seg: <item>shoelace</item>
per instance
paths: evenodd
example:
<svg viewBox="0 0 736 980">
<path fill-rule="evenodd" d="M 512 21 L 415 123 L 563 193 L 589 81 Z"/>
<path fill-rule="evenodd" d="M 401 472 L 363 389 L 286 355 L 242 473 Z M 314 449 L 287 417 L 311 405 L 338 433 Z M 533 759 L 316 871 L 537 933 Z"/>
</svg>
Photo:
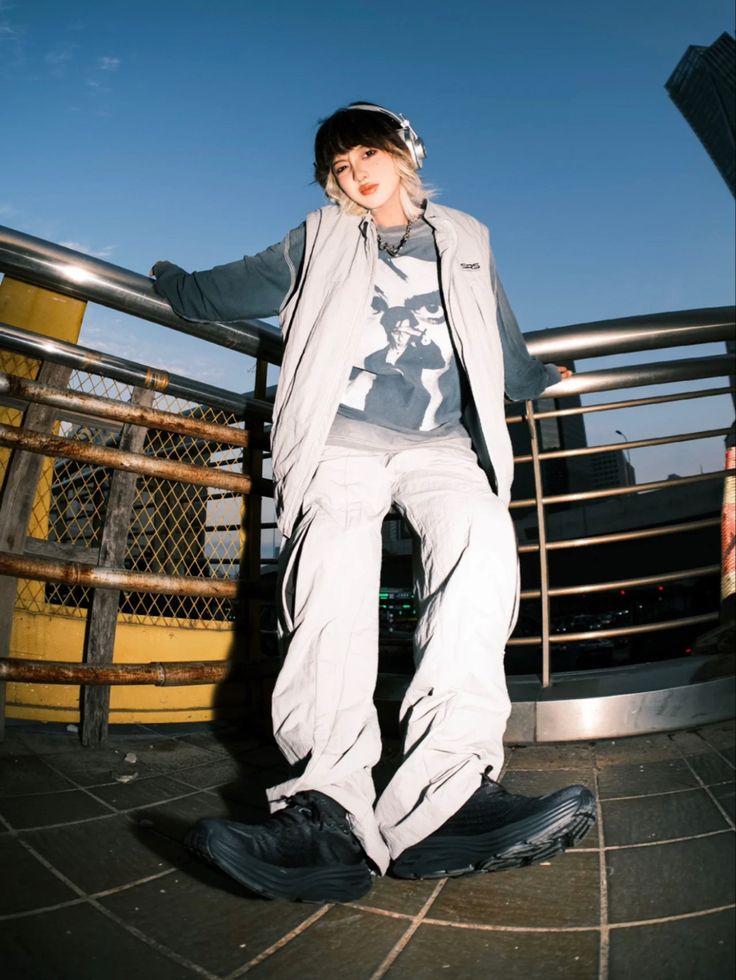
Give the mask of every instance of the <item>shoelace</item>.
<svg viewBox="0 0 736 980">
<path fill-rule="evenodd" d="M 346 834 L 351 834 L 347 821 L 341 821 L 331 814 L 325 812 L 316 801 L 301 793 L 296 793 L 290 800 L 286 807 L 272 814 L 272 819 L 285 823 L 300 823 L 305 819 L 312 823 L 317 825 L 319 829 L 330 829 Z"/>
</svg>

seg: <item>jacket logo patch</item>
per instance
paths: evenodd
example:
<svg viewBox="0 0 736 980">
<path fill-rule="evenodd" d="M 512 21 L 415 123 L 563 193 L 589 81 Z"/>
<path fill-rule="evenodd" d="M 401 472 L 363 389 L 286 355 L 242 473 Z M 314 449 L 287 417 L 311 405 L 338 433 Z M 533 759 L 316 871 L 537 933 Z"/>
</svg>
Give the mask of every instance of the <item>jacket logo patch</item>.
<svg viewBox="0 0 736 980">
<path fill-rule="evenodd" d="M 460 264 L 462 269 L 467 271 L 472 270 L 480 270 L 480 264 L 476 262 L 471 263 L 467 263 L 461 262 Z"/>
</svg>

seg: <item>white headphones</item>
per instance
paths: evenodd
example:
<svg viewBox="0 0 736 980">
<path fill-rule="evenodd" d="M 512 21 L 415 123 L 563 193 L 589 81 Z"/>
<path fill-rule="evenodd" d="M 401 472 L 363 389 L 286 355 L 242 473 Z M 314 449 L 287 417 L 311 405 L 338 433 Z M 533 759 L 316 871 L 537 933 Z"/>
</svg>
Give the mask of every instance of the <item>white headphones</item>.
<svg viewBox="0 0 736 980">
<path fill-rule="evenodd" d="M 408 149 L 416 168 L 420 170 L 427 155 L 426 146 L 411 125 L 410 121 L 401 114 L 397 114 L 386 108 L 370 103 L 352 103 L 346 108 L 378 112 L 382 113 L 394 121 L 397 125 L 400 137 Z"/>
</svg>

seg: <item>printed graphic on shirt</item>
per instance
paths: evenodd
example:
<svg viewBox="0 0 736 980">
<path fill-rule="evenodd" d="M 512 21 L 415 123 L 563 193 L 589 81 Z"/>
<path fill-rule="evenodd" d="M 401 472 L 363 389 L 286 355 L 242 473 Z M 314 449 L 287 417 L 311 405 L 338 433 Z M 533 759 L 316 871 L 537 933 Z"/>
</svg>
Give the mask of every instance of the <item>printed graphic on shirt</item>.
<svg viewBox="0 0 736 980">
<path fill-rule="evenodd" d="M 341 414 L 398 430 L 429 431 L 460 418 L 460 387 L 457 367 L 439 289 L 437 257 L 431 229 L 422 221 L 399 255 L 392 258 L 383 251 L 379 253 L 371 314 L 363 330 L 359 349 L 340 408 Z M 400 240 L 403 228 L 394 236 Z"/>
</svg>

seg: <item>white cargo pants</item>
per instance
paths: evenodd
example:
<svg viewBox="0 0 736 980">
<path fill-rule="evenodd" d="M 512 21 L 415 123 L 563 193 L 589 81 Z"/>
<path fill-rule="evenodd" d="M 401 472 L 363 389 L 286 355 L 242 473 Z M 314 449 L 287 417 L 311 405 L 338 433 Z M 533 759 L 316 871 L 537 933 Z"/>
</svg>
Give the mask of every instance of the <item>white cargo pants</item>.
<svg viewBox="0 0 736 980">
<path fill-rule="evenodd" d="M 503 664 L 505 644 L 517 615 L 518 571 L 515 536 L 509 512 L 492 491 L 467 438 L 434 439 L 393 452 L 327 445 L 305 499 L 302 519 L 282 550 L 280 630 L 286 657 L 272 697 L 275 739 L 298 775 L 267 791 L 272 811 L 300 790 L 319 790 L 338 801 L 349 811 L 351 826 L 372 860 L 384 873 L 391 859 L 435 830 L 472 795 L 488 765 L 497 776 L 503 761 L 502 738 L 510 709 Z M 417 534 L 421 565 L 416 584 L 419 619 L 415 635 L 415 673 L 400 710 L 406 730 L 403 762 L 376 805 L 371 771 L 381 755 L 380 733 L 373 699 L 378 661 L 378 598 L 382 544 L 381 522 L 392 502 Z"/>
</svg>

